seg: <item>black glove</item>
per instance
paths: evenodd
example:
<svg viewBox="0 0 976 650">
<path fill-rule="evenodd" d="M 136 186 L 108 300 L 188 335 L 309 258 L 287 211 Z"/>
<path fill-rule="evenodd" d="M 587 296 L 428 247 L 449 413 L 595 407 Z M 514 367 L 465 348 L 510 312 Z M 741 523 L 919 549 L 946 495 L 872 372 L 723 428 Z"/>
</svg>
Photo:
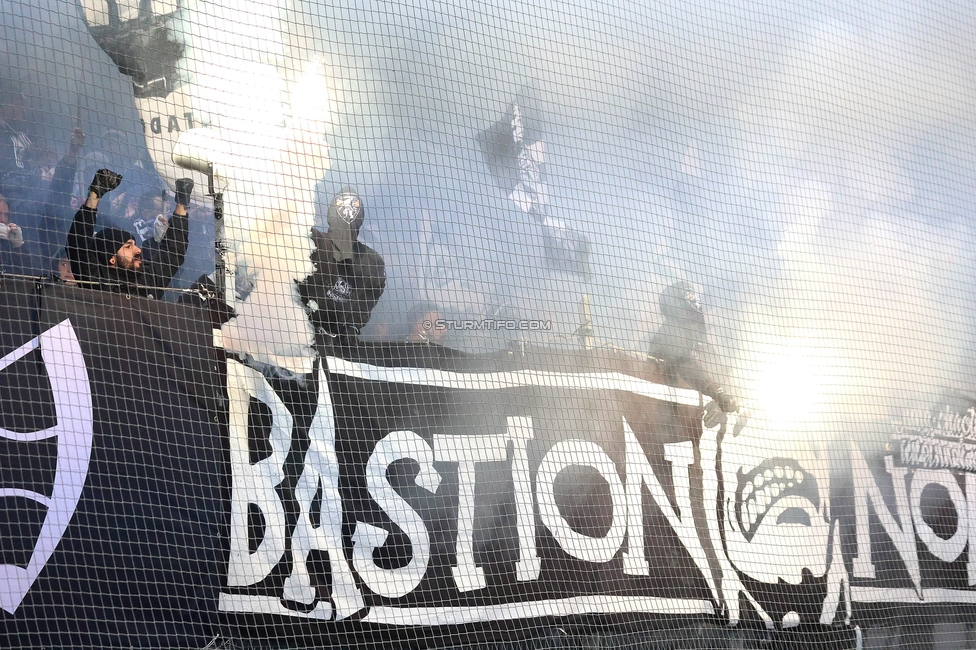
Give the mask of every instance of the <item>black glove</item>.
<svg viewBox="0 0 976 650">
<path fill-rule="evenodd" d="M 194 181 L 190 178 L 182 178 L 175 181 L 175 199 L 177 204 L 186 207 L 189 205 L 190 199 L 194 186 Z"/>
<path fill-rule="evenodd" d="M 726 393 L 723 387 L 718 387 L 714 392 L 713 398 L 723 413 L 738 412 L 738 406 L 737 399 L 733 396 Z"/>
<path fill-rule="evenodd" d="M 116 173 L 107 169 L 99 169 L 96 173 L 89 188 L 90 192 L 95 194 L 100 199 L 109 192 L 117 188 L 123 179 L 122 175 Z"/>
</svg>

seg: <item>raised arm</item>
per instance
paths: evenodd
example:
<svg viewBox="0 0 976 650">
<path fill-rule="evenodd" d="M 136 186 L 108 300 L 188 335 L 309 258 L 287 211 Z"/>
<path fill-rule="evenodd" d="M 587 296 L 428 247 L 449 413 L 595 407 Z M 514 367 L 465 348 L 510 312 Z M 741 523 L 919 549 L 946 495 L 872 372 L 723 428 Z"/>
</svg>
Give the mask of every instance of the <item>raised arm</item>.
<svg viewBox="0 0 976 650">
<path fill-rule="evenodd" d="M 107 169 L 100 169 L 95 175 L 90 186 L 86 202 L 76 213 L 67 237 L 66 248 L 73 275 L 82 280 L 91 280 L 97 277 L 97 261 L 93 241 L 98 203 L 105 194 L 117 187 L 122 180 L 122 176 Z"/>
<path fill-rule="evenodd" d="M 77 164 L 78 154 L 84 143 L 85 135 L 81 128 L 76 128 L 72 132 L 67 153 L 59 162 L 54 173 L 47 202 L 48 206 L 56 206 L 67 205 L 70 199 L 75 174 L 77 170 Z"/>
<path fill-rule="evenodd" d="M 145 280 L 148 286 L 161 289 L 167 287 L 184 262 L 189 242 L 188 214 L 186 209 L 189 203 L 194 181 L 190 179 L 178 179 L 177 184 L 176 200 L 177 205 L 168 223 L 165 234 L 160 241 L 150 241 L 143 251 L 144 263 L 146 265 Z"/>
</svg>

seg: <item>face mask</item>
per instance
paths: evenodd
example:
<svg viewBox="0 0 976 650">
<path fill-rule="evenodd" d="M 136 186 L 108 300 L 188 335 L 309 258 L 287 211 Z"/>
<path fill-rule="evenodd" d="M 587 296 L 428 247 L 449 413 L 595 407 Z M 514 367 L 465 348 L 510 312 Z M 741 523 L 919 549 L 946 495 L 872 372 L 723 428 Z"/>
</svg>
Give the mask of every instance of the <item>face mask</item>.
<svg viewBox="0 0 976 650">
<path fill-rule="evenodd" d="M 358 194 L 349 188 L 345 188 L 334 196 L 330 204 L 327 215 L 329 234 L 334 246 L 333 254 L 336 261 L 343 261 L 353 258 L 353 248 L 358 236 L 359 231 L 364 219 L 362 201 Z"/>
</svg>

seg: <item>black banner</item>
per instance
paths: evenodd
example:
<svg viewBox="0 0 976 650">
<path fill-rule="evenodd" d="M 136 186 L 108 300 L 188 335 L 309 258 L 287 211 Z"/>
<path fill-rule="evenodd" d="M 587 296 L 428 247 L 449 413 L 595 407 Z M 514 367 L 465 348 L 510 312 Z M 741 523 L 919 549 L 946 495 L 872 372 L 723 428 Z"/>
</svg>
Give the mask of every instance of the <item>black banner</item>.
<svg viewBox="0 0 976 650">
<path fill-rule="evenodd" d="M 0 293 L 0 516 L 6 533 L 0 538 L 0 631 L 10 647 L 72 646 L 127 647 L 202 646 L 216 634 L 316 643 L 395 636 L 445 646 L 462 629 L 475 634 L 525 632 L 537 621 L 625 623 L 644 627 L 689 619 L 761 630 L 789 641 L 851 647 L 868 627 L 888 627 L 892 621 L 944 620 L 974 612 L 976 579 L 968 551 L 976 517 L 971 447 L 976 446 L 976 406 L 955 400 L 899 419 L 806 440 L 759 413 L 730 414 L 712 429 L 703 426 L 700 394 L 666 384 L 655 365 L 612 354 L 545 350 L 469 356 L 427 344 L 364 345 L 321 350 L 313 374 L 297 379 L 232 358 L 218 362 L 204 315 L 191 308 L 69 288 L 5 282 Z"/>
<path fill-rule="evenodd" d="M 221 561 L 221 523 L 222 447 L 217 420 L 224 406 L 208 318 L 194 309 L 110 293 L 3 280 L 0 290 L 0 562 L 0 633 L 6 647 L 200 647 L 212 639 Z"/>
<path fill-rule="evenodd" d="M 280 635 L 289 619 L 305 621 L 295 633 L 309 635 L 309 624 L 322 623 L 314 635 L 387 627 L 428 630 L 417 634 L 437 646 L 429 626 L 500 626 L 528 619 L 677 620 L 687 616 L 768 631 L 787 641 L 850 648 L 863 636 L 859 625 L 877 625 L 877 604 L 905 604 L 906 613 L 929 605 L 929 615 L 973 603 L 966 558 L 971 479 L 949 469 L 922 469 L 897 453 L 899 428 L 881 424 L 855 433 L 807 440 L 760 414 L 731 414 L 712 429 L 702 427 L 701 397 L 692 390 L 665 385 L 655 366 L 609 355 L 549 351 L 492 357 L 467 357 L 433 346 L 397 345 L 325 350 L 318 371 L 301 383 L 267 376 L 234 360 L 229 365 L 232 519 L 228 585 L 221 591 L 220 608 L 234 624 L 252 622 L 257 613 Z M 863 446 L 878 437 L 887 441 L 877 449 Z"/>
<path fill-rule="evenodd" d="M 703 492 L 700 397 L 696 391 L 664 385 L 654 366 L 573 353 L 466 358 L 437 346 L 358 346 L 325 352 L 317 373 L 301 383 L 269 377 L 232 359 L 228 366 L 232 482 L 231 537 L 228 582 L 219 599 L 222 612 L 278 615 L 318 621 L 352 620 L 394 626 L 459 625 L 543 617 L 590 615 L 718 616 L 733 579 L 723 583 L 714 476 Z"/>
</svg>

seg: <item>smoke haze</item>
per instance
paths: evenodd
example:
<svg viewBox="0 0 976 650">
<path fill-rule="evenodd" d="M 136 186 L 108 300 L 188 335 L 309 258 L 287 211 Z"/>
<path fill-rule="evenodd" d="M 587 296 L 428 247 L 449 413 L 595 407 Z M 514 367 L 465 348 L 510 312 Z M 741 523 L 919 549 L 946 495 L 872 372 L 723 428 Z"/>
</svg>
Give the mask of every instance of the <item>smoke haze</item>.
<svg viewBox="0 0 976 650">
<path fill-rule="evenodd" d="M 968 3 L 864 2 L 854 10 L 845 2 L 741 2 L 656 4 L 654 11 L 626 3 L 481 3 L 299 2 L 288 5 L 281 45 L 265 48 L 265 63 L 300 77 L 299 62 L 317 55 L 327 73 L 331 167 L 318 182 L 318 224 L 323 225 L 323 202 L 346 183 L 363 195 L 368 216 L 363 238 L 386 258 L 389 286 L 370 327 L 396 334 L 412 304 L 435 300 L 449 317 L 552 318 L 555 332 L 526 337 L 547 345 L 575 345 L 581 295 L 590 295 L 598 340 L 642 353 L 661 320 L 656 295 L 678 277 L 700 284 L 712 330 L 713 360 L 743 397 L 778 412 L 784 426 L 800 426 L 809 414 L 829 412 L 836 423 L 889 417 L 892 405 L 929 406 L 946 387 L 970 391 L 973 381 L 973 215 L 976 180 L 975 8 Z M 80 97 L 90 146 L 148 164 L 149 157 L 128 81 L 92 41 L 72 1 L 14 2 L 2 8 L 3 63 L 25 87 L 32 132 L 51 149 L 64 149 Z M 524 91 L 539 119 L 531 126 L 545 143 L 550 215 L 590 240 L 590 277 L 553 271 L 545 258 L 544 232 L 495 185 L 476 139 Z M 456 332 L 448 343 L 473 351 L 505 347 L 514 334 Z M 188 2 L 188 16 L 205 15 L 214 3 Z M 209 48 L 189 35 L 190 52 Z"/>
</svg>

